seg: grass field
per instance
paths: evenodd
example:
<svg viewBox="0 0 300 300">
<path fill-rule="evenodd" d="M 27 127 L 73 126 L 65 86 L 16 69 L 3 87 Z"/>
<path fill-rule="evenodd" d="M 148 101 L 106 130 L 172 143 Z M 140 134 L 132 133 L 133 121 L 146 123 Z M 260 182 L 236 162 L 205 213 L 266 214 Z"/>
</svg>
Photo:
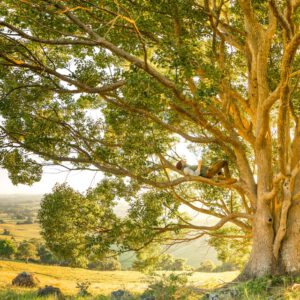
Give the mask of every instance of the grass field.
<svg viewBox="0 0 300 300">
<path fill-rule="evenodd" d="M 0 261 L 0 289 L 5 290 L 11 288 L 11 280 L 19 273 L 25 271 L 34 273 L 40 281 L 40 286 L 51 285 L 58 287 L 67 295 L 75 295 L 78 291 L 76 288 L 76 282 L 82 282 L 87 280 L 91 282 L 90 292 L 95 295 L 101 294 L 105 295 L 109 295 L 112 291 L 120 289 L 126 289 L 136 293 L 141 293 L 148 285 L 151 278 L 139 272 L 131 271 L 108 271 L 102 272 L 76 268 L 40 265 L 36 264 L 29 264 L 18 262 L 4 261 Z M 195 272 L 190 278 L 190 282 L 199 287 L 210 285 L 216 285 L 233 280 L 237 276 L 238 272 L 210 273 L 203 273 Z"/>
<path fill-rule="evenodd" d="M 4 229 L 6 229 L 10 231 L 10 236 L 8 236 L 0 235 L 1 240 L 2 239 L 11 239 L 13 235 L 16 241 L 20 242 L 24 240 L 28 240 L 34 238 L 41 238 L 39 232 L 40 232 L 40 228 L 39 224 L 36 223 L 32 224 L 23 224 L 17 225 L 14 223 L 6 223 L 4 224 L 0 224 L 0 233 L 2 233 Z"/>
</svg>

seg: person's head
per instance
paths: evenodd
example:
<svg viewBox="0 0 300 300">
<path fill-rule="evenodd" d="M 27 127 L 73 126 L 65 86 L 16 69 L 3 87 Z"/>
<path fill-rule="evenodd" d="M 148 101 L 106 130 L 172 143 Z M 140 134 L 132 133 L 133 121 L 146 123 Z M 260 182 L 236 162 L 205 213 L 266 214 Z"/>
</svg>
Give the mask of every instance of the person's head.
<svg viewBox="0 0 300 300">
<path fill-rule="evenodd" d="M 178 170 L 182 170 L 186 165 L 186 160 L 179 160 L 181 161 L 177 162 L 176 167 Z"/>
</svg>

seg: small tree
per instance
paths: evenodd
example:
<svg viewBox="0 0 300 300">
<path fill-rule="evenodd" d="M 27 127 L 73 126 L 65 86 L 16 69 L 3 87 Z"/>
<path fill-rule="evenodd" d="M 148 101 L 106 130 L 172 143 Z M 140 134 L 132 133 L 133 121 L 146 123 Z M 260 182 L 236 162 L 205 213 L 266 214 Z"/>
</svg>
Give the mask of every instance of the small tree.
<svg viewBox="0 0 300 300">
<path fill-rule="evenodd" d="M 3 258 L 11 258 L 16 252 L 16 247 L 14 243 L 12 241 L 8 240 L 0 240 L 0 257 Z"/>
<path fill-rule="evenodd" d="M 10 231 L 8 229 L 4 229 L 3 231 L 3 235 L 9 236 L 10 235 Z"/>
<path fill-rule="evenodd" d="M 25 224 L 33 224 L 34 222 L 33 223 L 33 218 L 31 216 L 27 217 L 27 219 L 22 223 Z"/>
<path fill-rule="evenodd" d="M 133 269 L 146 272 L 151 271 L 157 270 L 172 271 L 177 271 L 190 270 L 193 268 L 187 264 L 185 259 L 180 258 L 176 258 L 172 255 L 168 253 L 160 254 L 159 252 L 157 253 L 149 251 L 143 251 L 145 252 L 138 253 L 137 258 L 133 265 Z"/>
<path fill-rule="evenodd" d="M 40 245 L 37 251 L 40 262 L 46 264 L 58 264 L 59 262 L 59 261 L 51 251 L 44 245 Z"/>
<path fill-rule="evenodd" d="M 225 262 L 221 265 L 217 266 L 214 270 L 214 272 L 221 272 L 232 271 L 240 269 L 234 264 L 229 262 Z"/>
<path fill-rule="evenodd" d="M 216 267 L 216 265 L 210 260 L 205 260 L 200 263 L 200 267 L 197 270 L 197 271 L 202 272 L 212 272 Z"/>
<path fill-rule="evenodd" d="M 231 236 L 237 236 L 238 232 L 237 229 L 230 227 L 227 228 L 218 230 L 216 236 L 212 236 L 208 241 L 209 245 L 215 248 L 217 255 L 218 260 L 222 262 L 224 266 L 217 267 L 225 270 L 240 269 L 240 271 L 247 262 L 249 258 L 250 250 L 251 242 L 250 244 L 250 239 L 246 239 L 232 238 L 231 239 L 225 238 L 219 238 L 224 235 Z"/>
<path fill-rule="evenodd" d="M 17 252 L 17 256 L 18 258 L 26 261 L 27 264 L 29 260 L 29 259 L 34 260 L 38 259 L 37 258 L 37 250 L 36 245 L 35 245 L 32 243 L 27 241 L 23 241 L 19 246 Z"/>
<path fill-rule="evenodd" d="M 88 268 L 90 269 L 94 269 L 104 271 L 122 270 L 121 269 L 121 265 L 118 258 L 112 257 L 111 258 L 107 258 L 96 262 L 92 262 L 88 264 Z"/>
<path fill-rule="evenodd" d="M 95 261 L 99 260 L 103 257 L 102 253 L 107 253 L 111 251 L 110 246 L 115 243 L 116 239 L 120 234 L 118 228 L 112 228 L 112 224 L 118 224 L 119 221 L 113 210 L 111 202 L 115 195 L 109 194 L 110 188 L 120 188 L 119 182 L 113 183 L 106 181 L 98 185 L 96 189 L 90 191 L 85 195 L 75 191 L 65 184 L 55 186 L 52 194 L 47 194 L 43 197 L 39 214 L 39 221 L 42 227 L 41 233 L 45 240 L 47 246 L 59 259 L 68 262 L 71 266 L 86 267 L 91 260 Z"/>
</svg>

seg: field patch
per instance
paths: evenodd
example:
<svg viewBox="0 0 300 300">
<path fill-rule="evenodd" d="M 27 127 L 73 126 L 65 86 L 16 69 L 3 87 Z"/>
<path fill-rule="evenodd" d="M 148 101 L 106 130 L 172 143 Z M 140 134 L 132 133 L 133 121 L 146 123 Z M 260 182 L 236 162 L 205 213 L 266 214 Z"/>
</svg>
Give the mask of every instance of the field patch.
<svg viewBox="0 0 300 300">
<path fill-rule="evenodd" d="M 20 242 L 24 240 L 28 240 L 33 238 L 37 238 L 39 239 L 41 238 L 40 233 L 40 225 L 36 223 L 32 224 L 18 224 L 18 225 L 14 223 L 6 223 L 4 224 L 0 224 L 0 234 L 2 234 L 3 230 L 5 229 L 9 230 L 10 234 L 11 235 L 5 236 L 6 235 L 0 235 L 1 240 L 2 239 L 11 239 L 13 236 L 16 241 Z"/>
<path fill-rule="evenodd" d="M 35 273 L 40 282 L 40 286 L 48 285 L 52 285 L 60 288 L 65 295 L 75 295 L 78 291 L 76 288 L 76 283 L 79 282 L 87 281 L 91 282 L 90 292 L 95 295 L 101 294 L 105 295 L 109 295 L 112 291 L 120 289 L 126 289 L 135 293 L 141 293 L 146 289 L 151 279 L 151 277 L 135 271 L 96 271 L 76 268 L 53 266 L 6 261 L 0 261 L 0 287 L 2 290 L 10 288 L 12 279 L 19 273 L 24 271 Z M 208 273 L 204 273 L 194 272 L 190 278 L 190 282 L 197 286 L 218 285 L 233 280 L 238 274 L 238 272 Z M 170 273 L 172 272 L 159 272 L 160 275 Z"/>
</svg>

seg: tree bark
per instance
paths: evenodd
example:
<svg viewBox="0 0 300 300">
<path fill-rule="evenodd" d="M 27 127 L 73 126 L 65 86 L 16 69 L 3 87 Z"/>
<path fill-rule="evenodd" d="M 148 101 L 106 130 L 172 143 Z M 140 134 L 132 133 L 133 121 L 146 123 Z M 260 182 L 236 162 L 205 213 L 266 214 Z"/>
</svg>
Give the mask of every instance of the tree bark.
<svg viewBox="0 0 300 300">
<path fill-rule="evenodd" d="M 292 204 L 289 213 L 287 221 L 287 230 L 285 238 L 282 245 L 280 265 L 280 273 L 300 274 L 300 207 L 300 175 L 298 174 L 295 179 L 294 189 L 292 195 Z M 300 130 L 299 126 L 296 126 L 296 131 L 294 141 L 292 145 L 292 169 L 296 167 L 300 159 Z"/>
<path fill-rule="evenodd" d="M 280 260 L 279 269 L 280 273 L 286 273 L 295 274 L 300 273 L 300 217 L 299 219 L 300 213 L 300 201 L 293 201 L 292 207 L 290 208 L 288 221 L 287 224 L 287 231 L 285 239 L 283 242 L 282 249 L 280 255 Z"/>
<path fill-rule="evenodd" d="M 271 213 L 269 206 L 264 202 L 260 201 L 255 214 L 253 221 L 253 243 L 249 261 L 243 271 L 239 277 L 239 279 L 244 280 L 248 279 L 267 275 L 273 273 L 274 266 L 273 251 L 273 233 Z"/>
</svg>

